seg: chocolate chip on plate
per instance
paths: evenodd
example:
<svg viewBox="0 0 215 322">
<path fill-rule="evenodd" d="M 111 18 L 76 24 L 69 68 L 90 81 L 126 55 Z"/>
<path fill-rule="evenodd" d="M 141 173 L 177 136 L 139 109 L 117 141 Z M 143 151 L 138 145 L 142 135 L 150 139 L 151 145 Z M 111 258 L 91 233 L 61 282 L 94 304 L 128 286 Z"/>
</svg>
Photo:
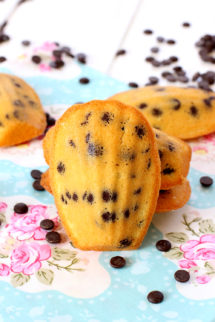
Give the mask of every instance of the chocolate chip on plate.
<svg viewBox="0 0 215 322">
<path fill-rule="evenodd" d="M 139 86 L 137 83 L 133 82 L 129 82 L 128 85 L 129 87 L 134 88 L 138 88 Z"/>
<path fill-rule="evenodd" d="M 171 243 L 167 240 L 159 240 L 156 244 L 156 248 L 160 251 L 164 252 L 168 252 L 171 248 Z"/>
<path fill-rule="evenodd" d="M 213 183 L 213 179 L 211 177 L 207 176 L 204 176 L 200 178 L 200 182 L 202 186 L 206 187 L 210 187 Z"/>
<path fill-rule="evenodd" d="M 151 292 L 147 295 L 147 297 L 148 301 L 154 304 L 157 304 L 162 302 L 164 298 L 164 296 L 162 292 L 158 291 L 153 291 Z"/>
<path fill-rule="evenodd" d="M 59 59 L 58 59 L 54 61 L 51 61 L 49 64 L 50 67 L 57 69 L 62 68 L 65 64 L 63 60 Z"/>
<path fill-rule="evenodd" d="M 18 214 L 24 214 L 28 212 L 28 206 L 24 203 L 18 203 L 16 204 L 15 204 L 14 208 L 14 212 Z"/>
<path fill-rule="evenodd" d="M 32 178 L 40 180 L 41 178 L 42 172 L 39 170 L 34 169 L 34 170 L 31 171 L 31 176 Z"/>
<path fill-rule="evenodd" d="M 40 222 L 40 227 L 45 230 L 50 230 L 54 228 L 54 222 L 52 220 L 48 219 L 45 219 Z"/>
<path fill-rule="evenodd" d="M 158 53 L 159 52 L 159 48 L 157 47 L 153 47 L 149 50 L 153 53 Z"/>
<path fill-rule="evenodd" d="M 163 43 L 165 39 L 164 38 L 164 37 L 159 36 L 158 35 L 157 40 L 159 43 Z"/>
<path fill-rule="evenodd" d="M 188 271 L 184 270 L 177 270 L 174 275 L 175 280 L 179 282 L 184 283 L 188 281 L 189 281 L 190 277 L 190 275 Z"/>
<path fill-rule="evenodd" d="M 23 40 L 21 43 L 23 44 L 21 45 L 28 47 L 26 46 L 30 46 L 31 42 L 27 40 Z"/>
<path fill-rule="evenodd" d="M 166 44 L 172 45 L 176 43 L 176 41 L 172 39 L 168 39 L 166 42 L 168 43 Z"/>
<path fill-rule="evenodd" d="M 6 57 L 2 56 L 0 56 L 0 63 L 4 62 L 5 60 L 6 62 Z"/>
<path fill-rule="evenodd" d="M 79 79 L 79 83 L 84 84 L 88 84 L 90 81 L 87 77 L 83 77 Z"/>
<path fill-rule="evenodd" d="M 41 57 L 37 55 L 33 55 L 31 58 L 32 62 L 34 62 L 36 64 L 40 64 L 42 59 L 41 58 Z"/>
<path fill-rule="evenodd" d="M 60 243 L 61 241 L 61 237 L 59 233 L 57 232 L 51 231 L 53 232 L 49 232 L 46 234 L 46 238 L 47 242 L 54 244 L 56 243 Z"/>
<path fill-rule="evenodd" d="M 112 257 L 110 261 L 111 266 L 115 268 L 121 268 L 125 266 L 126 265 L 126 261 L 123 257 L 119 256 L 114 256 L 116 257 Z"/>
<path fill-rule="evenodd" d="M 182 25 L 182 26 L 188 28 L 186 27 L 190 27 L 190 23 L 188 22 L 184 22 Z"/>
<path fill-rule="evenodd" d="M 78 53 L 76 56 L 76 57 L 78 61 L 79 62 L 83 64 L 86 64 L 86 60 L 87 58 L 85 54 L 83 53 Z"/>
<path fill-rule="evenodd" d="M 38 191 L 44 191 L 45 189 L 43 187 L 42 185 L 41 187 L 40 180 L 36 180 L 32 183 L 34 184 L 32 185 L 35 190 Z"/>
<path fill-rule="evenodd" d="M 153 31 L 149 29 L 145 29 L 143 32 L 144 34 L 149 35 L 153 34 Z"/>
<path fill-rule="evenodd" d="M 126 50 L 125 49 L 121 49 L 116 52 L 116 56 L 125 55 L 126 54 Z"/>
</svg>

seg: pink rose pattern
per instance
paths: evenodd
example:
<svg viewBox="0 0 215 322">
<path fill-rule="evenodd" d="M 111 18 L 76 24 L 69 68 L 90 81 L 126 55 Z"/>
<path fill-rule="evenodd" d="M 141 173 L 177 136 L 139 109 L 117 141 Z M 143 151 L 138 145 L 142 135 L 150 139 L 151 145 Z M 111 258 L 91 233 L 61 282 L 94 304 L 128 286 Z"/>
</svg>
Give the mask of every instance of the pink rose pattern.
<svg viewBox="0 0 215 322">
<path fill-rule="evenodd" d="M 188 269 L 199 266 L 198 265 L 198 261 L 203 261 L 207 262 L 211 260 L 215 260 L 215 235 L 213 234 L 205 234 L 200 237 L 199 240 L 190 240 L 180 246 L 180 250 L 184 253 L 183 254 L 184 259 L 179 260 L 179 266 L 184 269 Z M 196 276 L 196 281 L 200 284 L 204 284 L 208 283 L 211 279 L 211 277 L 207 275 L 202 275 L 200 276 Z M 195 273 L 196 272 L 198 271 L 194 269 Z"/>
<path fill-rule="evenodd" d="M 46 232 L 40 228 L 40 222 L 44 219 L 48 219 L 47 208 L 46 206 L 38 205 L 31 205 L 27 214 L 21 216 L 15 213 L 14 214 L 11 219 L 11 223 L 10 224 L 6 226 L 9 236 L 13 238 L 21 241 L 26 240 L 32 238 L 35 240 L 44 240 L 45 238 Z M 55 223 L 56 227 L 58 223 L 58 218 L 56 217 L 52 219 Z"/>
<path fill-rule="evenodd" d="M 50 219 L 47 210 L 47 206 L 41 205 L 29 205 L 28 207 L 29 209 L 27 214 L 23 215 L 13 214 L 10 220 L 10 223 L 5 226 L 5 230 L 12 240 L 14 240 L 14 244 L 12 250 L 10 250 L 11 254 L 9 258 L 11 263 L 7 265 L 3 263 L 0 263 L 0 277 L 5 277 L 13 273 L 22 273 L 26 275 L 31 275 L 38 271 L 42 267 L 42 262 L 48 260 L 51 256 L 51 247 L 47 244 L 40 244 L 34 241 L 26 242 L 26 240 L 33 239 L 38 241 L 45 240 L 46 232 L 40 228 L 40 224 L 41 220 L 46 219 Z M 0 202 L 0 212 L 4 213 L 8 206 L 5 202 Z M 59 223 L 57 216 L 52 219 L 57 227 Z"/>
</svg>

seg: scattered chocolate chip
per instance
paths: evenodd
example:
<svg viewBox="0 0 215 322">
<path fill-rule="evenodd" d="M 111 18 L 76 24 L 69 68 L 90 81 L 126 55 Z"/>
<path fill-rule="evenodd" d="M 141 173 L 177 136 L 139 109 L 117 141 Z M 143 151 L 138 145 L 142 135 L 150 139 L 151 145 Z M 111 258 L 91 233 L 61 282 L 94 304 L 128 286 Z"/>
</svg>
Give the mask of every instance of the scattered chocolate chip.
<svg viewBox="0 0 215 322">
<path fill-rule="evenodd" d="M 123 257 L 119 256 L 114 256 L 116 257 L 112 257 L 110 261 L 110 265 L 115 268 L 121 268 L 125 266 L 126 265 L 126 261 Z"/>
<path fill-rule="evenodd" d="M 125 55 L 126 54 L 126 50 L 122 49 L 121 49 L 116 52 L 116 56 Z"/>
<path fill-rule="evenodd" d="M 35 190 L 38 191 L 44 191 L 45 189 L 43 187 L 42 185 L 41 187 L 40 180 L 36 180 L 32 183 L 34 184 L 32 185 Z"/>
<path fill-rule="evenodd" d="M 151 111 L 152 115 L 157 116 L 159 116 L 163 114 L 162 110 L 158 108 L 153 108 Z"/>
<path fill-rule="evenodd" d="M 103 154 L 103 147 L 97 144 L 91 143 L 89 143 L 88 148 L 88 154 L 91 156 L 102 156 Z"/>
<path fill-rule="evenodd" d="M 37 179 L 40 180 L 42 175 L 42 172 L 39 170 L 34 169 L 34 170 L 31 171 L 31 176 L 33 179 Z"/>
<path fill-rule="evenodd" d="M 153 31 L 149 29 L 145 29 L 143 32 L 144 34 L 149 35 L 153 34 Z"/>
<path fill-rule="evenodd" d="M 149 79 L 150 85 L 154 85 L 158 83 L 159 82 L 159 78 L 154 76 L 150 76 Z"/>
<path fill-rule="evenodd" d="M 111 222 L 109 221 L 115 222 L 116 218 L 116 214 L 113 212 L 114 213 L 106 212 L 102 214 L 102 219 L 103 217 L 104 222 Z"/>
<path fill-rule="evenodd" d="M 65 171 L 65 165 L 61 162 L 59 162 L 57 166 L 57 171 L 61 174 L 63 174 Z"/>
<path fill-rule="evenodd" d="M 141 140 L 142 138 L 145 134 L 145 130 L 143 126 L 141 125 L 139 126 L 135 126 L 135 131 L 137 135 Z"/>
<path fill-rule="evenodd" d="M 161 65 L 166 66 L 171 65 L 172 61 L 170 59 L 166 59 L 162 61 L 161 60 Z"/>
<path fill-rule="evenodd" d="M 117 192 L 113 192 L 112 195 L 111 200 L 114 202 L 118 201 L 117 200 L 117 196 L 118 198 Z"/>
<path fill-rule="evenodd" d="M 207 176 L 204 176 L 200 178 L 200 182 L 203 187 L 210 187 L 213 183 L 213 179 L 211 177 Z"/>
<path fill-rule="evenodd" d="M 182 83 L 188 83 L 189 82 L 189 78 L 186 76 L 179 76 L 177 77 L 177 81 L 178 81 Z"/>
<path fill-rule="evenodd" d="M 56 59 L 58 60 L 52 61 L 50 62 L 49 65 L 51 68 L 57 69 L 62 68 L 65 64 L 63 60 L 60 59 Z"/>
<path fill-rule="evenodd" d="M 176 78 L 173 74 L 170 74 L 166 76 L 166 79 L 170 82 L 176 82 L 177 79 Z"/>
<path fill-rule="evenodd" d="M 160 251 L 164 252 L 168 252 L 171 248 L 171 243 L 167 240 L 159 240 L 156 244 L 156 248 Z"/>
<path fill-rule="evenodd" d="M 34 62 L 36 64 L 40 64 L 42 59 L 41 58 L 41 57 L 37 55 L 33 55 L 31 58 L 32 62 Z"/>
<path fill-rule="evenodd" d="M 173 108 L 173 110 L 179 110 L 181 106 L 181 102 L 177 99 L 173 98 L 172 101 L 174 103 Z"/>
<path fill-rule="evenodd" d="M 197 72 L 193 75 L 192 80 L 193 81 L 195 81 L 202 75 L 198 72 Z"/>
<path fill-rule="evenodd" d="M 21 45 L 28 47 L 26 46 L 30 46 L 31 42 L 27 40 L 23 40 L 21 43 L 23 44 Z"/>
<path fill-rule="evenodd" d="M 109 122 L 113 120 L 113 114 L 108 112 L 107 112 L 103 113 L 103 114 L 101 118 L 101 120 L 107 124 L 111 123 Z"/>
<path fill-rule="evenodd" d="M 71 195 L 67 190 L 66 195 L 68 199 L 70 199 L 73 197 Z"/>
<path fill-rule="evenodd" d="M 54 228 L 54 224 L 53 220 L 47 219 L 45 219 L 40 222 L 40 227 L 45 230 L 52 230 Z"/>
<path fill-rule="evenodd" d="M 138 107 L 141 109 L 145 109 L 148 105 L 145 103 L 140 103 Z"/>
<path fill-rule="evenodd" d="M 162 159 L 163 156 L 163 152 L 160 150 L 158 150 L 160 159 Z"/>
<path fill-rule="evenodd" d="M 62 51 L 58 49 L 56 51 L 56 49 L 52 51 L 53 56 L 58 59 L 61 59 L 62 55 Z"/>
<path fill-rule="evenodd" d="M 173 143 L 171 142 L 168 143 L 168 148 L 170 152 L 171 152 L 175 151 L 175 147 Z"/>
<path fill-rule="evenodd" d="M 105 202 L 109 202 L 111 199 L 111 194 L 108 190 L 104 190 L 102 193 L 102 198 Z"/>
<path fill-rule="evenodd" d="M 159 291 L 154 291 L 150 292 L 147 296 L 147 298 L 150 303 L 157 304 L 162 302 L 164 298 L 164 297 L 163 293 Z"/>
<path fill-rule="evenodd" d="M 189 111 L 192 116 L 197 116 L 198 114 L 198 110 L 195 106 L 191 106 Z"/>
<path fill-rule="evenodd" d="M 132 243 L 132 241 L 126 238 L 127 239 L 124 239 L 119 242 L 120 246 L 120 248 L 122 248 L 130 246 Z"/>
<path fill-rule="evenodd" d="M 76 203 L 78 200 L 78 195 L 75 193 L 73 193 L 72 198 Z"/>
<path fill-rule="evenodd" d="M 6 57 L 2 56 L 0 56 L 0 63 L 2 63 L 6 61 L 7 60 Z"/>
<path fill-rule="evenodd" d="M 24 203 L 18 203 L 16 204 L 15 204 L 14 208 L 14 212 L 18 214 L 26 214 L 28 211 L 28 206 Z"/>
<path fill-rule="evenodd" d="M 52 243 L 50 244 L 60 243 L 61 241 L 61 237 L 59 233 L 57 232 L 51 231 L 53 232 L 49 232 L 46 234 L 46 238 L 47 242 Z"/>
<path fill-rule="evenodd" d="M 190 23 L 188 22 L 184 22 L 182 25 L 182 26 L 188 28 L 186 27 L 190 27 Z"/>
<path fill-rule="evenodd" d="M 8 35 L 1 33 L 0 36 L 0 44 L 6 42 L 10 40 L 10 37 Z"/>
<path fill-rule="evenodd" d="M 203 101 L 207 107 L 212 107 L 211 102 L 211 101 L 215 99 L 215 96 L 212 96 L 208 98 L 203 100 Z"/>
<path fill-rule="evenodd" d="M 94 197 L 92 193 L 89 193 L 87 197 L 87 201 L 92 204 L 94 200 Z"/>
<path fill-rule="evenodd" d="M 154 67 L 159 67 L 163 64 L 162 63 L 156 60 L 154 60 L 151 62 Z"/>
<path fill-rule="evenodd" d="M 153 47 L 150 49 L 152 53 L 158 53 L 159 52 L 159 48 L 157 47 Z"/>
<path fill-rule="evenodd" d="M 173 62 L 177 62 L 178 61 L 178 57 L 174 56 L 170 56 L 170 58 L 169 59 Z"/>
<path fill-rule="evenodd" d="M 79 83 L 81 84 L 85 84 L 84 85 L 89 83 L 90 81 L 88 78 L 84 77 L 83 77 L 79 79 Z"/>
<path fill-rule="evenodd" d="M 147 164 L 147 168 L 148 170 L 151 166 L 151 159 L 149 159 Z"/>
<path fill-rule="evenodd" d="M 172 168 L 166 167 L 168 168 L 163 169 L 162 173 L 165 175 L 171 174 L 172 173 L 176 171 Z"/>
<path fill-rule="evenodd" d="M 170 39 L 166 41 L 167 44 L 172 45 L 176 43 L 176 41 L 172 39 Z"/>
<path fill-rule="evenodd" d="M 142 189 L 140 188 L 139 188 L 132 193 L 135 195 L 140 194 Z"/>
<path fill-rule="evenodd" d="M 184 270 L 177 270 L 174 275 L 175 280 L 179 282 L 184 283 L 190 280 L 190 275 L 188 271 Z"/>
<path fill-rule="evenodd" d="M 86 60 L 87 58 L 85 54 L 83 53 L 78 53 L 76 56 L 76 57 L 79 63 L 80 62 L 82 64 L 86 64 L 87 61 Z"/>
<path fill-rule="evenodd" d="M 129 87 L 134 88 L 138 88 L 139 86 L 137 83 L 133 82 L 129 82 L 128 85 Z"/>
<path fill-rule="evenodd" d="M 163 43 L 165 40 L 163 37 L 159 36 L 156 38 L 159 43 Z"/>
<path fill-rule="evenodd" d="M 127 208 L 124 212 L 124 216 L 125 218 L 129 218 L 130 214 L 129 208 L 128 210 Z"/>
<path fill-rule="evenodd" d="M 88 143 L 89 143 L 90 137 L 90 133 L 88 133 L 85 138 L 85 142 Z"/>
<path fill-rule="evenodd" d="M 154 57 L 150 56 L 146 57 L 145 60 L 146 62 L 150 62 L 150 63 L 154 61 L 155 60 Z"/>
</svg>

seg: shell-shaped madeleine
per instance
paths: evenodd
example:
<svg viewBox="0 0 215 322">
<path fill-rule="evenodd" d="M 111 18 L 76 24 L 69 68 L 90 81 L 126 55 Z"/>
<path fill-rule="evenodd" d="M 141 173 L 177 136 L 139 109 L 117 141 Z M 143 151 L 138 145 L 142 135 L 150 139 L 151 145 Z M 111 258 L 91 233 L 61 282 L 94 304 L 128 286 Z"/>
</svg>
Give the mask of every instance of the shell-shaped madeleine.
<svg viewBox="0 0 215 322">
<path fill-rule="evenodd" d="M 115 101 L 92 101 L 85 104 L 72 106 L 61 118 L 57 123 L 55 127 L 50 166 L 50 174 L 51 186 L 60 217 L 74 245 L 79 248 L 90 250 L 109 250 L 132 249 L 139 247 L 151 221 L 156 206 L 160 185 L 160 163 L 154 133 L 151 127 L 142 115 L 135 109 Z"/>
<path fill-rule="evenodd" d="M 10 146 L 22 143 L 43 134 L 46 126 L 46 118 L 39 98 L 35 91 L 23 80 L 14 75 L 0 74 L 0 146 Z"/>
</svg>

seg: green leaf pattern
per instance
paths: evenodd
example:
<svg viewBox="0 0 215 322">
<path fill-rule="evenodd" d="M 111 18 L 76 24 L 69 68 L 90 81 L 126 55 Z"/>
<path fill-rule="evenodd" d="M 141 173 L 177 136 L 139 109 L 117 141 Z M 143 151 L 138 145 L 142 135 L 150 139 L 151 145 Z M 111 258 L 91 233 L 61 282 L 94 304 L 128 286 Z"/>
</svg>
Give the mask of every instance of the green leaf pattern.
<svg viewBox="0 0 215 322">
<path fill-rule="evenodd" d="M 54 277 L 54 272 L 52 270 L 48 269 L 41 268 L 40 270 L 35 273 L 36 277 L 39 281 L 40 282 L 46 285 L 51 285 L 53 281 Z"/>
<path fill-rule="evenodd" d="M 10 278 L 11 282 L 11 283 L 14 287 L 18 287 L 22 286 L 27 283 L 30 279 L 30 276 L 29 275 L 25 275 L 22 273 L 14 273 L 16 274 L 11 274 Z"/>
</svg>

